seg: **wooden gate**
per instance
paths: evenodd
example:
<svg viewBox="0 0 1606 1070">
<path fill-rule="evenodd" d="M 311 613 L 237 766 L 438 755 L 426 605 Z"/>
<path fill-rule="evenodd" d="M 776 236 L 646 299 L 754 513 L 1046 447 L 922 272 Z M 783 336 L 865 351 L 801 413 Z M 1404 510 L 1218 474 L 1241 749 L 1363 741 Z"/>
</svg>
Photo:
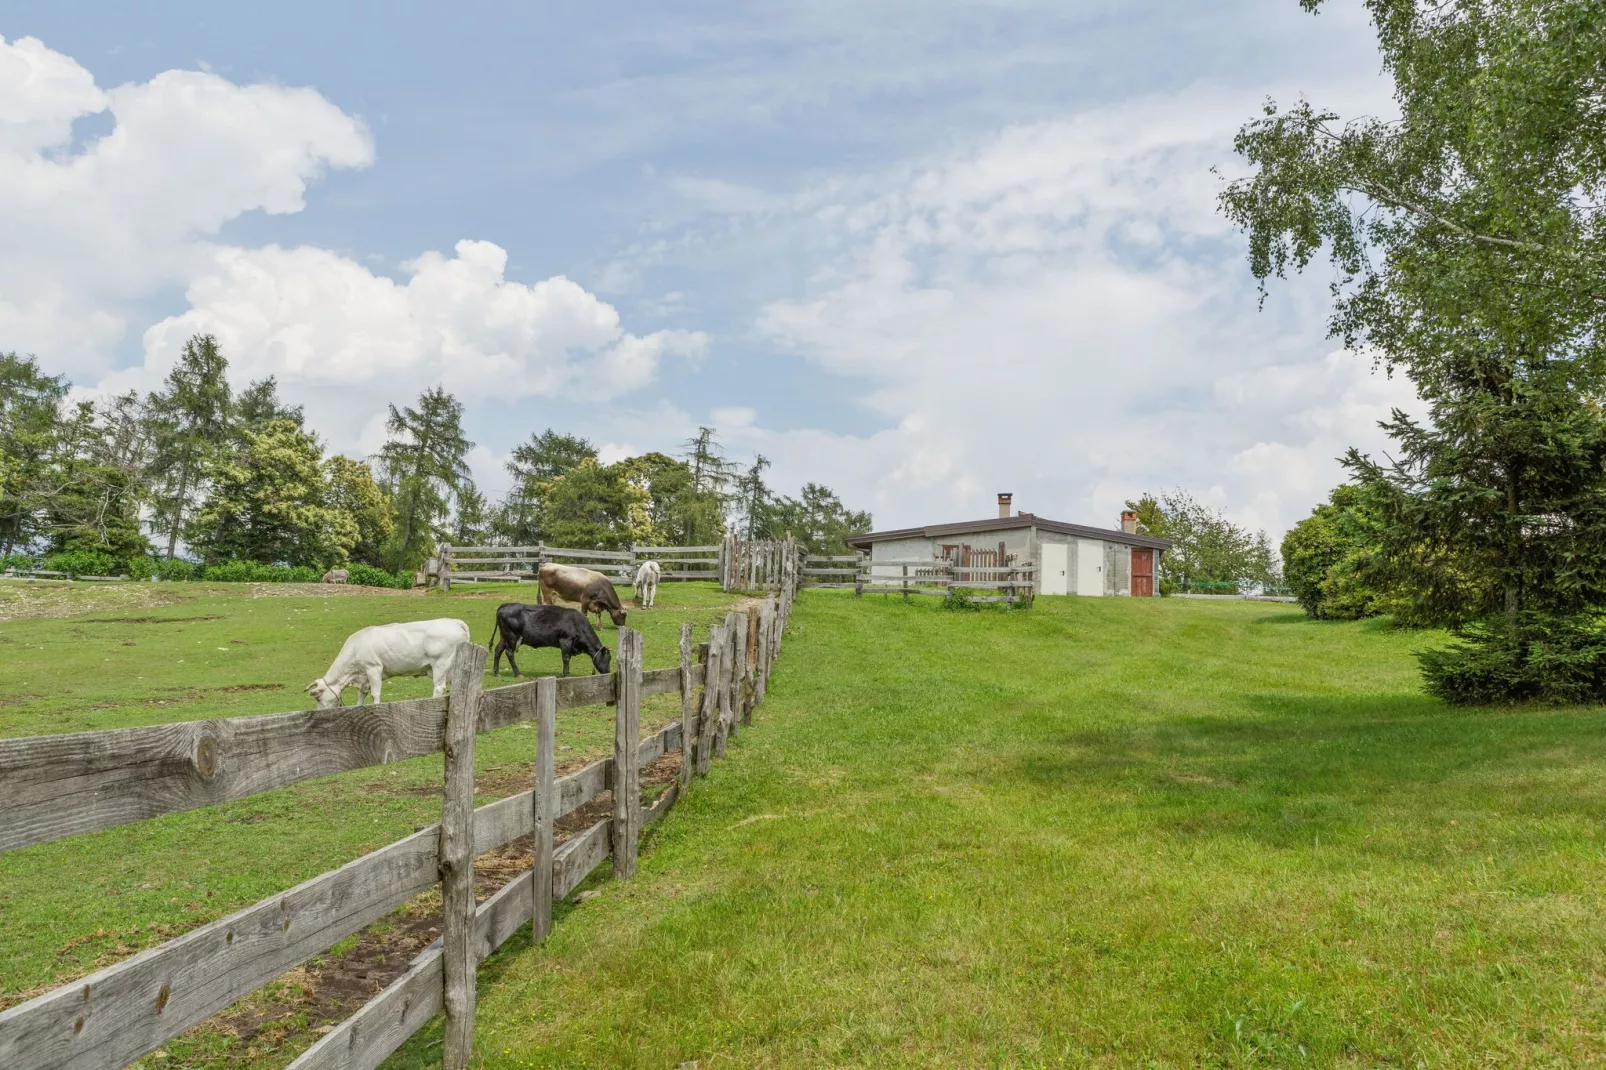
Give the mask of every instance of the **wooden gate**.
<svg viewBox="0 0 1606 1070">
<path fill-rule="evenodd" d="M 1131 595 L 1135 597 L 1154 597 L 1154 550 L 1134 547 L 1131 551 Z"/>
</svg>

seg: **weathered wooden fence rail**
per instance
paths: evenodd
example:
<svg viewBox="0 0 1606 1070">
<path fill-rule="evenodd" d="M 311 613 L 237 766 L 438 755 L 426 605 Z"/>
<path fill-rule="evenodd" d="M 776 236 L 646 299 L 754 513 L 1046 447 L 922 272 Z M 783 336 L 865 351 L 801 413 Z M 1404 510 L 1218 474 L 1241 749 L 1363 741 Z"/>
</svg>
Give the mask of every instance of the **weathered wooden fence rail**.
<svg viewBox="0 0 1606 1070">
<path fill-rule="evenodd" d="M 946 597 L 953 591 L 995 591 L 992 595 L 966 595 L 971 602 L 1033 603 L 1036 585 L 1035 568 L 1030 564 L 1014 564 L 1002 566 L 963 565 L 939 558 L 902 561 L 865 561 L 853 584 L 857 594 L 877 591 L 887 594 L 897 593 L 906 599 L 912 595 L 936 595 Z"/>
<path fill-rule="evenodd" d="M 434 579 L 449 590 L 451 582 L 491 580 L 533 581 L 541 564 L 552 562 L 580 565 L 602 573 L 621 583 L 632 583 L 638 566 L 646 560 L 658 560 L 665 580 L 720 580 L 723 547 L 719 545 L 672 547 L 637 545 L 628 550 L 592 550 L 555 547 L 539 544 L 532 546 L 454 546 L 442 545 L 436 557 L 424 570 L 427 579 Z"/>
<path fill-rule="evenodd" d="M 750 719 L 765 694 L 793 603 L 795 583 L 746 613 L 732 612 L 712 630 L 702 663 L 694 662 L 691 624 L 682 625 L 678 668 L 643 671 L 641 633 L 620 629 L 618 668 L 612 675 L 531 681 L 481 692 L 486 649 L 474 643 L 460 646 L 449 697 L 28 739 L 0 740 L 0 851 L 247 796 L 329 774 L 445 750 L 443 821 L 304 883 L 0 1013 L 0 1068 L 122 1067 L 439 883 L 443 891 L 443 940 L 357 1013 L 330 1031 L 291 1065 L 297 1069 L 374 1067 L 442 1009 L 446 1012 L 445 1066 L 467 1066 L 473 1035 L 475 966 L 528 922 L 537 943 L 551 931 L 551 908 L 609 857 L 619 878 L 632 876 L 641 831 L 662 816 Z M 535 789 L 473 808 L 474 736 L 528 719 L 536 722 Z M 553 775 L 556 710 L 605 703 L 616 705 L 615 753 L 561 778 Z M 477 907 L 474 900 L 472 858 L 534 833 L 533 866 Z M 676 750 L 682 754 L 680 778 L 650 807 L 642 807 L 638 770 L 648 762 Z M 611 791 L 613 814 L 553 849 L 553 822 Z M 638 733 L 642 697 L 679 692 L 682 717 L 643 739 Z"/>
</svg>

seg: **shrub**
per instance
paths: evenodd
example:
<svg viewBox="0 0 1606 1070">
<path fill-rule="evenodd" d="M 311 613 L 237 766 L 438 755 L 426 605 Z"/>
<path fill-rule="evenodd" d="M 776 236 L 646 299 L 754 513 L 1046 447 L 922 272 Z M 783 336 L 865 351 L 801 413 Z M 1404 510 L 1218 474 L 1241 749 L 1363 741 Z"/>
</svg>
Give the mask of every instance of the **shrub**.
<svg viewBox="0 0 1606 1070">
<path fill-rule="evenodd" d="M 190 580 L 196 577 L 197 568 L 193 563 L 180 559 L 157 559 L 153 565 L 153 573 L 158 580 L 173 582 Z"/>
<path fill-rule="evenodd" d="M 0 572 L 10 569 L 33 569 L 41 567 L 31 555 L 14 553 L 12 554 L 0 555 Z"/>
<path fill-rule="evenodd" d="M 45 558 L 43 569 L 62 572 L 74 577 L 85 576 L 109 576 L 121 574 L 123 570 L 116 559 L 107 554 L 96 551 L 78 550 L 53 554 Z"/>
<path fill-rule="evenodd" d="M 348 573 L 348 581 L 353 584 L 376 587 L 407 589 L 412 588 L 412 576 L 407 573 L 393 573 L 365 564 L 350 564 L 346 566 Z"/>
<path fill-rule="evenodd" d="M 1588 613 L 1550 619 L 1527 613 L 1513 629 L 1502 622 L 1471 625 L 1456 631 L 1457 645 L 1419 653 L 1427 691 L 1454 705 L 1481 705 L 1532 702 L 1566 704 L 1599 702 L 1606 698 L 1606 629 L 1601 618 Z"/>
<path fill-rule="evenodd" d="M 973 600 L 963 589 L 951 587 L 947 595 L 941 604 L 944 609 L 956 612 L 966 612 L 979 611 L 981 606 Z"/>
</svg>

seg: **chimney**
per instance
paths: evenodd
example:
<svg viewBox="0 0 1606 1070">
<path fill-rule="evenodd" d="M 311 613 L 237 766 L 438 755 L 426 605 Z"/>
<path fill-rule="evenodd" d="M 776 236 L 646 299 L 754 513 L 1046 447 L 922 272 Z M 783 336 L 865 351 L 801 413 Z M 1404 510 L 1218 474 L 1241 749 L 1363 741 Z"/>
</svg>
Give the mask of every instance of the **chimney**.
<svg viewBox="0 0 1606 1070">
<path fill-rule="evenodd" d="M 1121 512 L 1120 517 L 1120 526 L 1122 531 L 1126 533 L 1136 533 L 1138 524 L 1136 511 L 1126 510 Z"/>
<path fill-rule="evenodd" d="M 1013 496 L 1011 492 L 1000 492 L 997 496 L 998 516 L 1001 520 L 1011 517 L 1011 505 Z"/>
</svg>

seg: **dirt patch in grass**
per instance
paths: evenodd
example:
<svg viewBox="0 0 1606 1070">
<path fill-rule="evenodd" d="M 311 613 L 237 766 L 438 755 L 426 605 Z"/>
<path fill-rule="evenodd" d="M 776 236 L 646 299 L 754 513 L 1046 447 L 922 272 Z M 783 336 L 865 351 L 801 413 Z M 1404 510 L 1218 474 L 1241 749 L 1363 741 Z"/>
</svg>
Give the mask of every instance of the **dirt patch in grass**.
<svg viewBox="0 0 1606 1070">
<path fill-rule="evenodd" d="M 333 596 L 338 597 L 363 596 L 422 597 L 425 592 L 422 588 L 405 589 L 374 587 L 350 584 L 292 583 L 253 583 L 249 585 L 252 598 L 279 597 Z"/>
<path fill-rule="evenodd" d="M 183 601 L 188 595 L 183 584 L 122 583 L 112 584 L 60 584 L 38 585 L 0 581 L 0 621 L 70 617 L 97 611 L 155 608 Z"/>
<path fill-rule="evenodd" d="M 291 971 L 273 985 L 195 1028 L 192 1033 L 226 1034 L 237 1039 L 223 1065 L 244 1064 L 295 1039 L 328 1032 L 408 970 L 413 960 L 441 935 L 441 900 L 437 889 L 415 898 L 357 936 L 354 943 L 337 954 L 323 956 Z M 524 836 L 474 860 L 476 899 L 482 902 L 530 868 L 533 859 L 533 836 Z M 557 846 L 612 814 L 611 792 L 606 792 L 554 823 L 554 842 Z M 669 783 L 678 777 L 681 755 L 671 752 L 642 767 L 641 782 L 644 788 Z M 533 787 L 533 775 L 515 774 L 510 769 L 505 775 L 479 778 L 476 789 L 485 794 L 510 794 Z M 589 763 L 575 758 L 566 763 L 560 776 Z M 427 791 L 438 795 L 440 787 L 431 785 Z M 398 790 L 423 793 L 414 787 Z"/>
<path fill-rule="evenodd" d="M 102 618 L 88 618 L 81 623 L 136 624 L 164 624 L 213 621 L 223 618 L 218 615 L 200 615 L 184 617 L 173 617 L 169 618 L 149 616 Z"/>
</svg>

